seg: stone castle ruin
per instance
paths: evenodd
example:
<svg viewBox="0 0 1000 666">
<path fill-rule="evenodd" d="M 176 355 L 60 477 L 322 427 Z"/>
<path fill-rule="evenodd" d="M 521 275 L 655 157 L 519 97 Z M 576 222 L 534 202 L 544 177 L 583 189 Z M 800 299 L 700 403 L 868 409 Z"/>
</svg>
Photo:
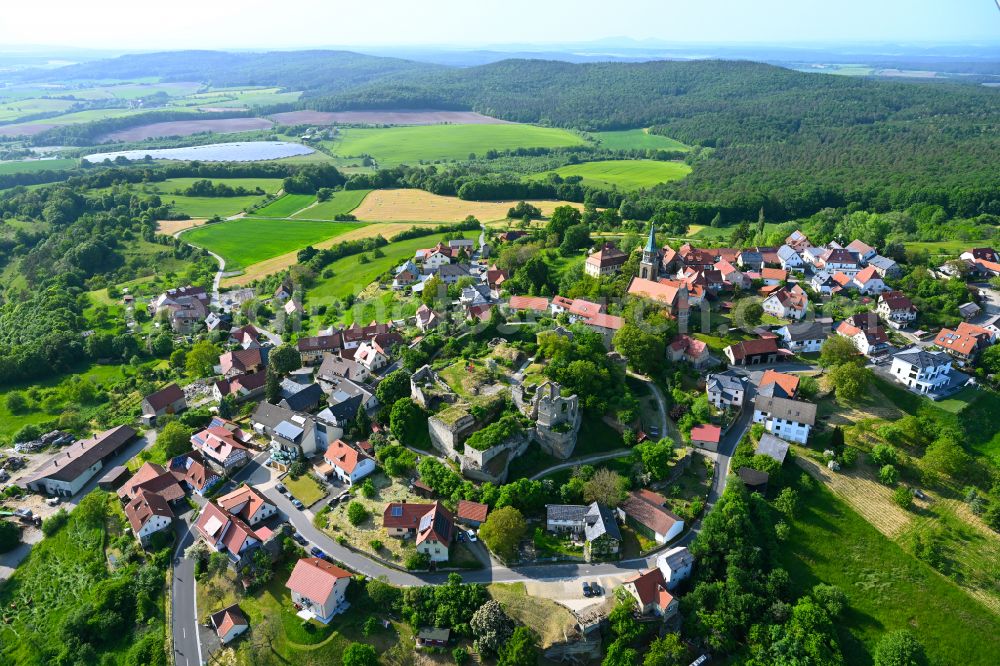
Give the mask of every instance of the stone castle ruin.
<svg viewBox="0 0 1000 666">
<path fill-rule="evenodd" d="M 581 423 L 578 400 L 576 394 L 565 398 L 561 394 L 561 387 L 556 382 L 546 381 L 533 389 L 519 385 L 512 387 L 512 399 L 522 413 L 535 421 L 535 439 L 546 452 L 560 459 L 567 459 L 572 455 Z"/>
</svg>

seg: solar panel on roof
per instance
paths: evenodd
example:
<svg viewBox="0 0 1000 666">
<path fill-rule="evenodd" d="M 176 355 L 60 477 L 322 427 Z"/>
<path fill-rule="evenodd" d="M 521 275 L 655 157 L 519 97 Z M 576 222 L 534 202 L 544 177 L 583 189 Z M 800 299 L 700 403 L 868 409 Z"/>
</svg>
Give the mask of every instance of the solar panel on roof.
<svg viewBox="0 0 1000 666">
<path fill-rule="evenodd" d="M 275 427 L 275 433 L 289 440 L 295 440 L 303 433 L 303 429 L 286 421 L 283 421 Z"/>
<path fill-rule="evenodd" d="M 418 531 L 424 531 L 430 528 L 432 523 L 433 517 L 431 513 L 428 513 L 421 517 L 418 527 Z"/>
<path fill-rule="evenodd" d="M 391 509 L 391 515 L 394 517 L 401 517 L 403 513 L 403 510 L 401 506 L 393 506 Z"/>
</svg>

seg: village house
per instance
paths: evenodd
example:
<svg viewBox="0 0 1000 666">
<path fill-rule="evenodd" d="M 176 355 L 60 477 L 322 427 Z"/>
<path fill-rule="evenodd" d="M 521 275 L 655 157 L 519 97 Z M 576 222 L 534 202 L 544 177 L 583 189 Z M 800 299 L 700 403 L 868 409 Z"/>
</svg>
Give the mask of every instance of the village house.
<svg viewBox="0 0 1000 666">
<path fill-rule="evenodd" d="M 332 382 L 339 378 L 345 378 L 357 382 L 366 382 L 371 375 L 371 371 L 364 365 L 354 358 L 331 354 L 325 354 L 317 373 L 317 379 L 322 382 Z"/>
<path fill-rule="evenodd" d="M 436 648 L 443 649 L 447 647 L 450 639 L 450 628 L 424 627 L 419 629 L 414 639 L 416 648 Z"/>
<path fill-rule="evenodd" d="M 236 375 L 230 379 L 223 379 L 213 383 L 213 396 L 219 402 L 228 395 L 233 395 L 237 402 L 242 402 L 264 394 L 266 382 L 266 372 Z"/>
<path fill-rule="evenodd" d="M 618 556 L 622 542 L 622 538 L 613 510 L 595 502 L 589 505 L 546 505 L 546 526 L 548 531 L 572 535 L 584 541 L 584 557 L 589 562 Z"/>
<path fill-rule="evenodd" d="M 742 406 L 745 393 L 745 379 L 738 375 L 728 372 L 709 374 L 706 378 L 706 392 L 710 403 L 720 410 L 729 407 L 738 407 Z"/>
<path fill-rule="evenodd" d="M 899 328 L 915 321 L 917 317 L 917 311 L 911 300 L 900 291 L 888 291 L 879 295 L 876 312 L 891 325 Z"/>
<path fill-rule="evenodd" d="M 829 331 L 828 325 L 818 321 L 795 324 L 788 324 L 774 331 L 783 342 L 786 348 L 794 353 L 816 353 L 820 351 L 823 342 L 828 336 Z"/>
<path fill-rule="evenodd" d="M 882 277 L 873 266 L 868 266 L 855 275 L 852 281 L 854 286 L 860 293 L 868 295 L 879 294 L 890 290 L 883 281 Z"/>
<path fill-rule="evenodd" d="M 799 230 L 794 230 L 785 240 L 785 244 L 791 247 L 798 252 L 801 252 L 808 248 L 813 246 L 806 235 Z"/>
<path fill-rule="evenodd" d="M 264 337 L 252 324 L 248 324 L 241 327 L 231 329 L 226 344 L 238 346 L 245 349 L 261 346 L 261 342 Z"/>
<path fill-rule="evenodd" d="M 442 318 L 432 309 L 425 304 L 421 304 L 415 314 L 415 324 L 420 331 L 425 333 L 437 327 L 442 322 Z"/>
<path fill-rule="evenodd" d="M 549 308 L 549 299 L 543 297 L 521 296 L 511 296 L 508 301 L 508 310 L 516 312 L 523 311 L 527 313 L 542 314 L 548 314 Z"/>
<path fill-rule="evenodd" d="M 293 604 L 305 612 L 307 619 L 313 619 L 323 624 L 328 624 L 336 615 L 347 610 L 346 593 L 352 577 L 349 572 L 324 560 L 314 557 L 298 559 L 286 584 L 290 591 Z"/>
<path fill-rule="evenodd" d="M 677 319 L 680 330 L 686 330 L 689 313 L 688 288 L 684 282 L 664 279 L 653 281 L 640 277 L 636 277 L 631 280 L 628 290 L 629 295 L 652 300 L 666 307 L 671 317 Z"/>
<path fill-rule="evenodd" d="M 121 453 L 123 449 L 135 439 L 138 433 L 129 426 L 123 425 L 102 432 L 89 439 L 81 440 L 61 450 L 35 471 L 23 477 L 18 483 L 30 491 L 56 496 L 69 497 L 76 495 L 105 465 L 108 460 Z"/>
<path fill-rule="evenodd" d="M 297 382 L 290 378 L 282 379 L 279 385 L 279 406 L 295 412 L 310 412 L 317 408 L 326 396 L 319 384 L 313 383 L 304 384 Z"/>
<path fill-rule="evenodd" d="M 862 241 L 855 239 L 845 247 L 848 251 L 856 252 L 862 262 L 867 262 L 868 260 L 876 255 L 876 250 Z"/>
<path fill-rule="evenodd" d="M 868 315 L 855 315 L 841 322 L 837 329 L 837 335 L 850 339 L 859 352 L 868 357 L 880 355 L 888 349 L 889 339 L 884 329 L 878 325 L 866 325 L 865 329 L 857 324 L 861 322 L 868 322 Z"/>
<path fill-rule="evenodd" d="M 775 435 L 797 443 L 805 443 L 815 422 L 816 416 L 816 405 L 796 400 L 774 396 L 757 396 L 754 400 L 754 423 L 762 423 L 767 431 Z"/>
<path fill-rule="evenodd" d="M 331 443 L 323 455 L 323 462 L 317 468 L 317 472 L 326 477 L 333 475 L 348 486 L 352 486 L 374 472 L 376 468 L 376 463 L 374 459 L 339 439 Z"/>
<path fill-rule="evenodd" d="M 740 252 L 737 258 L 737 263 L 739 267 L 746 271 L 750 271 L 759 272 L 762 268 L 764 263 L 763 256 L 755 250 L 745 249 Z"/>
<path fill-rule="evenodd" d="M 779 285 L 788 279 L 788 273 L 786 269 L 770 268 L 765 267 L 760 270 L 761 278 L 766 286 L 770 286 Z"/>
<path fill-rule="evenodd" d="M 724 352 L 732 365 L 744 366 L 775 363 L 782 354 L 777 345 L 777 337 L 768 337 L 744 341 L 725 347 Z"/>
<path fill-rule="evenodd" d="M 172 525 L 174 515 L 166 499 L 156 493 L 144 490 L 140 490 L 124 507 L 124 512 L 134 534 L 142 546 L 147 546 L 155 533 L 170 529 Z"/>
<path fill-rule="evenodd" d="M 194 524 L 196 536 L 215 551 L 225 554 L 231 566 L 238 570 L 244 567 L 249 561 L 253 551 L 260 546 L 263 541 L 244 520 L 231 514 L 212 501 L 208 501 L 201 510 Z"/>
<path fill-rule="evenodd" d="M 684 521 L 666 508 L 666 498 L 652 491 L 645 489 L 629 492 L 625 500 L 618 508 L 618 512 L 622 519 L 649 538 L 660 544 L 668 543 L 682 532 L 684 527 Z"/>
<path fill-rule="evenodd" d="M 976 303 L 971 301 L 959 305 L 958 310 L 959 314 L 964 320 L 969 321 L 979 315 L 981 311 L 981 307 Z"/>
<path fill-rule="evenodd" d="M 801 320 L 807 312 L 808 298 L 804 290 L 796 284 L 789 288 L 784 287 L 770 294 L 762 303 L 764 312 L 778 318 L 797 320 Z"/>
<path fill-rule="evenodd" d="M 392 502 L 386 506 L 383 515 L 383 526 L 389 535 L 406 539 L 411 537 L 415 538 L 417 552 L 427 554 L 431 562 L 446 562 L 449 558 L 450 543 L 455 531 L 454 520 L 450 512 L 439 502 L 424 504 L 401 502 Z"/>
<path fill-rule="evenodd" d="M 238 636 L 247 631 L 249 627 L 249 622 L 237 603 L 211 614 L 210 621 L 221 643 L 225 645 L 229 643 Z"/>
<path fill-rule="evenodd" d="M 169 470 L 179 483 L 198 495 L 204 495 L 223 479 L 208 466 L 199 451 L 192 451 L 169 460 Z"/>
<path fill-rule="evenodd" d="M 912 347 L 893 355 L 890 373 L 894 380 L 919 393 L 925 394 L 938 392 L 950 384 L 951 366 L 951 359 L 945 352 L 924 350 L 919 347 Z"/>
<path fill-rule="evenodd" d="M 686 547 L 681 546 L 672 548 L 657 557 L 657 566 L 663 575 L 668 590 L 672 590 L 681 582 L 690 577 L 694 563 L 694 557 Z"/>
<path fill-rule="evenodd" d="M 318 448 L 325 447 L 326 443 L 325 433 L 313 417 L 295 412 L 266 402 L 260 402 L 251 417 L 252 427 L 256 433 L 270 437 L 271 457 L 268 464 L 281 469 L 298 459 L 315 455 Z"/>
<path fill-rule="evenodd" d="M 277 513 L 277 507 L 269 501 L 259 492 L 254 488 L 248 485 L 244 485 L 216 499 L 217 504 L 230 514 L 239 518 L 252 527 L 256 525 Z"/>
<path fill-rule="evenodd" d="M 248 447 L 249 437 L 234 423 L 216 416 L 210 422 L 206 428 L 192 435 L 191 440 L 192 448 L 201 452 L 209 464 L 228 475 L 249 461 Z"/>
<path fill-rule="evenodd" d="M 859 253 L 845 248 L 834 248 L 830 247 L 822 254 L 820 267 L 834 273 L 841 272 L 850 277 L 852 277 L 862 270 Z"/>
<path fill-rule="evenodd" d="M 345 378 L 337 377 L 332 377 L 321 383 L 328 396 L 328 405 L 317 415 L 317 419 L 329 422 L 336 426 L 343 428 L 355 419 L 359 408 L 363 408 L 367 412 L 377 407 L 378 401 L 375 395 L 365 387 L 360 384 Z"/>
<path fill-rule="evenodd" d="M 782 269 L 789 271 L 796 269 L 800 269 L 805 265 L 799 253 L 789 245 L 786 244 L 779 247 L 777 251 L 777 255 Z"/>
<path fill-rule="evenodd" d="M 700 424 L 692 428 L 689 435 L 692 446 L 704 450 L 713 452 L 717 452 L 722 434 L 720 426 L 709 424 Z"/>
<path fill-rule="evenodd" d="M 209 311 L 210 296 L 201 286 L 188 286 L 167 290 L 149 303 L 147 310 L 151 317 L 165 317 L 169 323 L 173 331 L 184 334 L 191 333 L 196 325 L 204 321 Z"/>
<path fill-rule="evenodd" d="M 877 273 L 884 279 L 889 278 L 896 278 L 902 276 L 902 270 L 896 261 L 886 257 L 877 255 L 867 260 L 869 266 L 874 268 Z"/>
<path fill-rule="evenodd" d="M 452 263 L 452 250 L 440 243 L 425 253 L 422 258 L 422 264 L 424 273 L 430 274 L 436 271 L 441 267 Z"/>
<path fill-rule="evenodd" d="M 958 360 L 959 364 L 963 365 L 973 362 L 980 352 L 992 343 L 993 335 L 989 330 L 966 322 L 961 322 L 956 329 L 942 328 L 934 339 L 934 344 L 949 353 Z"/>
<path fill-rule="evenodd" d="M 185 497 L 185 493 L 176 476 L 159 464 L 146 462 L 137 470 L 135 474 L 117 489 L 117 495 L 124 503 L 128 503 L 141 492 L 154 493 L 161 496 L 170 504 L 181 500 Z"/>
<path fill-rule="evenodd" d="M 392 285 L 393 290 L 400 290 L 413 284 L 419 280 L 421 275 L 419 268 L 411 261 L 407 260 L 406 262 L 396 269 Z"/>
<path fill-rule="evenodd" d="M 504 283 L 509 279 L 509 275 L 507 271 L 499 269 L 496 265 L 492 265 L 487 270 L 482 273 L 481 277 L 482 283 L 489 288 L 492 299 L 499 299 L 501 296 L 501 290 Z"/>
<path fill-rule="evenodd" d="M 584 266 L 585 273 L 590 276 L 597 278 L 613 274 L 619 272 L 629 256 L 620 250 L 612 243 L 605 243 L 601 249 L 589 255 L 586 260 Z"/>
<path fill-rule="evenodd" d="M 238 375 L 255 373 L 264 369 L 267 361 L 268 349 L 260 347 L 255 347 L 247 349 L 241 349 L 225 352 L 219 356 L 219 367 L 221 372 L 227 380 Z"/>
<path fill-rule="evenodd" d="M 686 362 L 696 369 L 702 369 L 710 363 L 711 358 L 707 344 L 690 336 L 681 334 L 677 336 L 667 347 L 667 357 L 673 363 Z"/>
<path fill-rule="evenodd" d="M 342 332 L 338 331 L 332 334 L 298 338 L 296 343 L 297 349 L 299 352 L 302 365 L 313 365 L 322 361 L 325 354 L 341 350 L 344 346 Z"/>
<path fill-rule="evenodd" d="M 373 341 L 363 343 L 356 349 L 352 359 L 367 369 L 370 373 L 378 371 L 388 365 L 388 350 L 382 347 L 378 342 Z"/>
<path fill-rule="evenodd" d="M 662 571 L 658 568 L 654 568 L 642 573 L 638 574 L 624 581 L 623 588 L 636 600 L 638 611 L 641 615 L 660 617 L 665 621 L 676 615 L 679 609 L 679 601 L 670 594 L 667 589 L 667 584 Z"/>
<path fill-rule="evenodd" d="M 740 270 L 733 266 L 731 262 L 725 260 L 721 260 L 713 265 L 713 270 L 719 274 L 725 284 L 733 288 L 745 288 L 749 285 L 749 281 Z"/>
<path fill-rule="evenodd" d="M 165 387 L 145 397 L 141 405 L 143 422 L 150 425 L 155 423 L 156 418 L 169 414 L 175 414 L 184 411 L 187 407 L 183 390 L 174 382 Z"/>
<path fill-rule="evenodd" d="M 839 283 L 833 279 L 833 275 L 828 271 L 819 270 L 810 278 L 809 285 L 812 290 L 820 294 L 825 294 L 836 293 L 842 289 Z"/>
</svg>

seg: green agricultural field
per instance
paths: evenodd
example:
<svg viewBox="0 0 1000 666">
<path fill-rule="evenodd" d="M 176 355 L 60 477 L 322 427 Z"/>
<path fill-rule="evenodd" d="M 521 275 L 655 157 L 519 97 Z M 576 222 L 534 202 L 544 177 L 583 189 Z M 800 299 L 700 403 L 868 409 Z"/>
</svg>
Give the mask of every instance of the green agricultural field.
<svg viewBox="0 0 1000 666">
<path fill-rule="evenodd" d="M 292 215 L 292 218 L 299 219 L 332 220 L 336 215 L 349 213 L 358 207 L 371 190 L 343 190 L 335 192 L 329 200 L 307 207 Z"/>
<path fill-rule="evenodd" d="M 411 239 L 391 244 L 380 249 L 385 256 L 371 259 L 368 263 L 359 263 L 359 255 L 348 256 L 333 262 L 328 268 L 333 271 L 333 277 L 319 280 L 306 294 L 306 302 L 311 305 L 323 305 L 359 293 L 382 274 L 394 268 L 413 255 L 418 249 L 432 247 L 443 238 L 444 234 Z M 473 238 L 474 232 L 466 232 L 462 237 Z"/>
<path fill-rule="evenodd" d="M 650 160 L 611 160 L 589 162 L 561 167 L 553 172 L 565 178 L 571 176 L 582 176 L 582 184 L 599 187 L 615 186 L 624 189 L 634 189 L 652 186 L 661 183 L 684 178 L 691 171 L 690 167 L 682 162 L 670 162 Z M 534 180 L 544 180 L 550 172 L 528 176 Z"/>
<path fill-rule="evenodd" d="M 233 188 L 240 187 L 253 191 L 258 188 L 269 194 L 273 194 L 279 191 L 282 185 L 282 179 L 278 178 L 212 178 L 208 179 L 200 178 L 173 178 L 162 181 L 147 183 L 148 188 L 163 195 L 186 189 L 196 182 L 203 180 L 209 180 L 215 184 L 223 184 Z"/>
<path fill-rule="evenodd" d="M 0 174 L 26 173 L 50 170 L 61 170 L 72 169 L 79 165 L 80 161 L 76 159 L 46 159 L 43 160 L 6 161 L 0 163 Z"/>
<path fill-rule="evenodd" d="M 917 560 L 876 530 L 859 515 L 825 488 L 814 487 L 809 490 L 800 489 L 800 509 L 792 522 L 791 536 L 780 550 L 782 565 L 790 574 L 796 593 L 803 594 L 820 582 L 836 585 L 847 594 L 849 606 L 837 627 L 846 664 L 870 664 L 874 647 L 885 632 L 908 628 L 918 636 L 933 664 L 993 664 L 996 660 L 988 655 L 1000 654 L 1000 619 L 944 577 Z"/>
<path fill-rule="evenodd" d="M 619 131 L 597 132 L 591 133 L 592 137 L 599 142 L 600 147 L 611 150 L 643 150 L 647 149 L 658 150 L 689 151 L 690 147 L 679 141 L 662 135 L 652 134 L 646 129 L 635 129 Z"/>
<path fill-rule="evenodd" d="M 723 241 L 731 236 L 736 227 L 734 225 L 723 227 L 710 227 L 708 226 L 696 228 L 692 227 L 691 231 L 690 238 L 702 241 L 712 240 L 713 241 Z M 767 222 L 765 225 L 765 234 L 768 234 L 776 228 L 779 224 Z"/>
<path fill-rule="evenodd" d="M 226 217 L 236 214 L 262 201 L 264 197 L 260 196 L 228 197 L 192 197 L 166 194 L 162 194 L 161 198 L 164 203 L 172 204 L 173 210 L 187 215 L 193 218 L 209 218 L 213 216 Z"/>
<path fill-rule="evenodd" d="M 298 212 L 312 203 L 316 199 L 314 195 L 304 194 L 286 194 L 264 207 L 255 211 L 253 215 L 261 217 L 278 218 L 287 218 Z"/>
<path fill-rule="evenodd" d="M 67 100 L 36 98 L 38 99 L 26 99 L 0 104 L 0 123 L 13 122 L 20 118 L 40 113 L 63 112 L 72 106 L 74 102 Z"/>
<path fill-rule="evenodd" d="M 83 123 L 112 118 L 140 115 L 148 112 L 140 109 L 110 108 L 106 109 L 92 109 L 65 114 L 58 116 L 31 121 L 23 124 L 27 126 L 36 125 L 67 125 Z M 179 108 L 175 111 L 187 111 L 187 109 Z M 189 110 L 193 113 L 197 111 L 194 109 Z"/>
<path fill-rule="evenodd" d="M 242 268 L 304 247 L 358 228 L 359 223 L 318 222 L 313 221 L 260 219 L 248 217 L 199 227 L 187 231 L 182 235 L 185 241 L 216 253 L 225 258 L 227 270 Z"/>
<path fill-rule="evenodd" d="M 438 125 L 365 129 L 344 129 L 338 138 L 324 144 L 335 154 L 342 157 L 372 156 L 383 166 L 405 163 L 412 164 L 442 160 L 466 160 L 471 153 L 481 155 L 492 149 L 499 151 L 518 148 L 557 148 L 586 144 L 583 138 L 567 130 L 520 124 L 499 124 L 495 125 Z"/>
</svg>

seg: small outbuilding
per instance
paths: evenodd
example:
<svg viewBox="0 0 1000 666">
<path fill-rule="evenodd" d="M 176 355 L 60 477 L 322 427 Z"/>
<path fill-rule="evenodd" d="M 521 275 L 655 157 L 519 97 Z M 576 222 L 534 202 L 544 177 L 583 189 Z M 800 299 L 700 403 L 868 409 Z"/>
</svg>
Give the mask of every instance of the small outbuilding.
<svg viewBox="0 0 1000 666">
<path fill-rule="evenodd" d="M 766 495 L 769 478 L 768 473 L 747 467 L 741 467 L 737 473 L 739 477 L 750 492 L 757 492 L 762 495 Z"/>
<path fill-rule="evenodd" d="M 239 635 L 245 632 L 250 627 L 247 619 L 237 604 L 233 605 L 214 613 L 210 617 L 210 621 L 212 626 L 215 630 L 222 644 L 227 644 Z"/>
<path fill-rule="evenodd" d="M 415 639 L 416 647 L 421 648 L 430 647 L 443 648 L 447 646 L 450 638 L 450 629 L 446 628 L 423 628 L 418 631 Z"/>
</svg>

